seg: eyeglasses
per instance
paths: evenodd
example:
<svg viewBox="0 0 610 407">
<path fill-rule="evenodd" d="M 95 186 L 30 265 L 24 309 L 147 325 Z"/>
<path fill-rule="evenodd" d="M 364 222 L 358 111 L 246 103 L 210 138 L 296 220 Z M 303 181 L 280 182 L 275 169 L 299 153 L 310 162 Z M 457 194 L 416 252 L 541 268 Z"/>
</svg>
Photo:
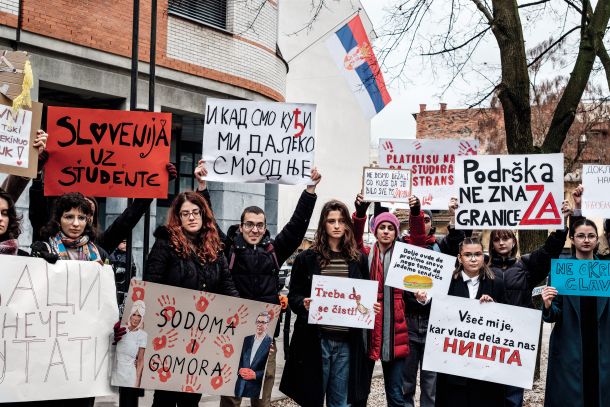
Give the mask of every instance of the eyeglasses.
<svg viewBox="0 0 610 407">
<path fill-rule="evenodd" d="M 268 324 L 268 321 L 264 321 L 258 320 L 256 322 L 257 325 L 261 325 Z"/>
<path fill-rule="evenodd" d="M 476 259 L 483 256 L 483 254 L 482 252 L 478 252 L 472 253 L 466 252 L 461 254 L 461 257 L 468 259 Z"/>
<path fill-rule="evenodd" d="M 87 216 L 83 215 L 78 215 L 68 214 L 64 214 L 66 215 L 62 215 L 62 219 L 68 222 L 72 222 L 76 219 L 79 223 L 83 223 L 87 222 Z"/>
<path fill-rule="evenodd" d="M 201 217 L 201 212 L 199 209 L 195 209 L 195 210 L 188 212 L 190 211 L 181 211 L 179 214 L 181 219 L 184 220 L 188 219 L 192 216 L 195 219 L 197 219 Z"/>
<path fill-rule="evenodd" d="M 597 239 L 599 237 L 595 234 L 587 234 L 581 233 L 575 235 L 574 238 L 578 240 L 583 240 L 581 241 L 587 240 L 592 241 Z"/>
<path fill-rule="evenodd" d="M 259 222 L 261 223 L 256 223 L 256 224 L 252 222 L 246 222 L 242 223 L 242 227 L 247 231 L 250 231 L 256 228 L 260 231 L 265 230 L 266 226 L 265 227 L 265 223 Z"/>
</svg>

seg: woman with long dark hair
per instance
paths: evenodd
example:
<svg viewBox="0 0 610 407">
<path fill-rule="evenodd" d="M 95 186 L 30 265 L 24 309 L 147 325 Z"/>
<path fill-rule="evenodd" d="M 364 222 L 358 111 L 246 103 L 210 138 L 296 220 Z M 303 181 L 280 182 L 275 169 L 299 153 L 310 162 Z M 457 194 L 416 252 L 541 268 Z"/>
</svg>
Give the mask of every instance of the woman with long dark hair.
<svg viewBox="0 0 610 407">
<path fill-rule="evenodd" d="M 354 229 L 348 209 L 341 201 L 331 200 L 323 206 L 312 247 L 298 255 L 293 264 L 288 298 L 291 309 L 297 315 L 288 358 L 279 389 L 302 406 L 323 406 L 325 399 L 327 407 L 339 407 L 365 405 L 370 389 L 370 362 L 366 354 L 366 338 L 362 329 L 308 324 L 312 276 L 316 275 L 363 279 L 369 279 L 367 259 L 358 249 L 354 237 Z"/>
<path fill-rule="evenodd" d="M 482 243 L 478 239 L 467 237 L 459 244 L 458 264 L 452 276 L 448 294 L 461 297 L 477 300 L 482 303 L 487 302 L 494 302 L 505 303 L 505 296 L 504 287 L 501 279 L 496 278 L 492 270 L 485 263 Z M 437 378 L 436 396 L 435 405 L 439 407 L 476 407 L 503 406 L 505 397 L 505 386 L 496 383 L 446 374 L 438 373 Z"/>
<path fill-rule="evenodd" d="M 168 213 L 167 223 L 156 230 L 154 234 L 156 240 L 147 259 L 144 271 L 144 280 L 162 284 L 238 297 L 238 293 L 231 278 L 226 260 L 222 252 L 222 246 L 213 214 L 204 199 L 196 192 L 182 192 L 174 199 Z M 185 393 L 156 390 L 154 394 L 153 407 L 166 407 L 178 405 L 182 407 L 197 406 L 202 394 Z"/>
<path fill-rule="evenodd" d="M 28 256 L 26 252 L 19 249 L 18 238 L 21 232 L 21 216 L 16 213 L 15 204 L 10 194 L 0 188 L 0 254 Z"/>
</svg>

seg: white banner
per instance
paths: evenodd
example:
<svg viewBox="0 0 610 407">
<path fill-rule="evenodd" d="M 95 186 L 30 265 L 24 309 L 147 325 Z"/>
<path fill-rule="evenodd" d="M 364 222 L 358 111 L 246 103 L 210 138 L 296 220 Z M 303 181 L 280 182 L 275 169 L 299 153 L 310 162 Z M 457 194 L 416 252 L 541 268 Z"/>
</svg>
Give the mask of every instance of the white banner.
<svg viewBox="0 0 610 407">
<path fill-rule="evenodd" d="M 582 215 L 588 217 L 593 217 L 610 218 L 610 165 L 590 165 L 584 164 L 582 172 L 582 182 L 584 189 L 582 200 Z"/>
<path fill-rule="evenodd" d="M 563 154 L 532 154 L 530 155 L 496 155 L 469 157 L 457 157 L 455 171 L 460 206 L 456 212 L 456 229 L 561 229 L 564 221 L 561 211 L 564 190 L 563 169 Z"/>
<path fill-rule="evenodd" d="M 368 167 L 364 167 L 363 172 L 363 184 L 362 188 L 363 200 L 369 202 L 408 202 L 409 195 L 411 197 L 411 174 L 410 170 L 403 170 L 379 168 Z"/>
<path fill-rule="evenodd" d="M 375 316 L 372 305 L 377 302 L 378 281 L 314 275 L 312 281 L 311 302 L 309 311 L 308 322 L 312 324 L 328 325 L 372 329 L 374 325 Z"/>
<path fill-rule="evenodd" d="M 428 140 L 406 139 L 380 139 L 378 153 L 379 166 L 386 168 L 412 169 L 412 194 L 419 198 L 423 209 L 440 210 L 447 210 L 449 199 L 457 194 L 457 190 L 454 186 L 454 169 L 456 156 L 469 155 L 476 155 L 480 143 L 476 140 Z"/>
<path fill-rule="evenodd" d="M 208 173 L 206 180 L 228 182 L 243 182 L 289 184 L 305 184 L 310 181 L 311 169 L 314 165 L 316 104 L 303 104 L 216 99 L 208 98 L 204 126 L 202 159 L 206 162 Z"/>
<path fill-rule="evenodd" d="M 476 300 L 448 295 L 435 298 L 432 303 L 424 354 L 422 369 L 531 389 L 532 387 L 540 329 L 541 311 L 496 303 L 480 303 Z"/>
<path fill-rule="evenodd" d="M 110 380 L 112 327 L 118 319 L 118 311 L 113 272 L 110 266 L 101 266 L 98 262 L 58 261 L 54 266 L 42 259 L 14 256 L 1 255 L 2 279 L 0 286 L 0 319 L 4 322 L 0 341 L 0 402 L 15 402 L 103 396 L 112 394 Z"/>
<path fill-rule="evenodd" d="M 455 267 L 456 258 L 442 253 L 399 242 L 396 242 L 393 251 L 390 265 L 386 279 L 386 285 L 408 291 L 415 292 L 421 290 L 427 291 L 427 296 L 430 298 L 442 295 L 447 295 L 453 271 Z"/>
</svg>

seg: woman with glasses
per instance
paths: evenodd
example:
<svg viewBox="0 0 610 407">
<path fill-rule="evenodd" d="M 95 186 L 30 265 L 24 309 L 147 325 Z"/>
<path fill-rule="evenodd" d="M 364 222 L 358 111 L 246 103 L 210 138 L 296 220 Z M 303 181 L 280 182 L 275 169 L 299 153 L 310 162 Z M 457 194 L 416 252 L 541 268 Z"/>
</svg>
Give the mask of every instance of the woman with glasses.
<svg viewBox="0 0 610 407">
<path fill-rule="evenodd" d="M 550 338 L 547 376 L 544 406 L 604 407 L 610 405 L 610 375 L 608 369 L 610 365 L 610 353 L 607 343 L 610 330 L 610 302 L 608 297 L 578 296 L 560 296 L 550 280 L 549 285 L 542 291 L 543 308 L 543 321 L 555 324 Z M 583 260 L 597 260 L 596 251 L 599 240 L 597 225 L 587 218 L 572 218 L 569 235 L 573 248 L 572 259 Z M 574 193 L 575 213 L 580 209 L 580 200 L 583 190 L 580 186 Z"/>
<path fill-rule="evenodd" d="M 149 254 L 144 271 L 144 280 L 162 284 L 232 296 L 239 296 L 228 270 L 227 262 L 222 252 L 222 247 L 215 220 L 207 203 L 200 195 L 194 192 L 182 192 L 174 199 L 168 212 L 167 223 L 156 230 L 154 234 L 156 240 Z M 181 406 L 197 406 L 202 394 L 173 392 L 156 390 L 154 394 L 153 407 Z"/>
<path fill-rule="evenodd" d="M 458 265 L 453 274 L 448 293 L 447 294 L 477 300 L 481 303 L 490 302 L 505 303 L 505 293 L 502 280 L 497 278 L 485 262 L 482 243 L 478 239 L 470 238 L 465 238 L 459 246 Z M 456 407 L 473 407 L 504 406 L 505 386 L 500 384 L 441 373 L 437 373 L 437 380 L 435 407 L 451 406 Z"/>
</svg>

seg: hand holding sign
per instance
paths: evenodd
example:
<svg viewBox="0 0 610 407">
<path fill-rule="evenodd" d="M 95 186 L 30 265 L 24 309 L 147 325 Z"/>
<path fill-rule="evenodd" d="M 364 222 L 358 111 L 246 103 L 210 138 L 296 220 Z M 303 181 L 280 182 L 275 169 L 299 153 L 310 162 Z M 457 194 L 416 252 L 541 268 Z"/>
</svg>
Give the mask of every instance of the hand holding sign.
<svg viewBox="0 0 610 407">
<path fill-rule="evenodd" d="M 549 309 L 550 308 L 553 300 L 557 295 L 558 294 L 557 290 L 553 287 L 548 286 L 543 288 L 542 293 L 542 299 L 544 303 L 544 308 Z"/>
<path fill-rule="evenodd" d="M 320 182 L 322 177 L 317 168 L 318 167 L 313 167 L 311 173 L 311 178 L 312 184 L 308 185 L 307 188 L 307 192 L 314 195 L 316 187 L 319 183 Z"/>
<path fill-rule="evenodd" d="M 575 210 L 576 209 L 581 209 L 582 205 L 582 197 L 584 190 L 583 184 L 579 184 L 572 192 L 572 196 L 574 203 Z"/>
</svg>

